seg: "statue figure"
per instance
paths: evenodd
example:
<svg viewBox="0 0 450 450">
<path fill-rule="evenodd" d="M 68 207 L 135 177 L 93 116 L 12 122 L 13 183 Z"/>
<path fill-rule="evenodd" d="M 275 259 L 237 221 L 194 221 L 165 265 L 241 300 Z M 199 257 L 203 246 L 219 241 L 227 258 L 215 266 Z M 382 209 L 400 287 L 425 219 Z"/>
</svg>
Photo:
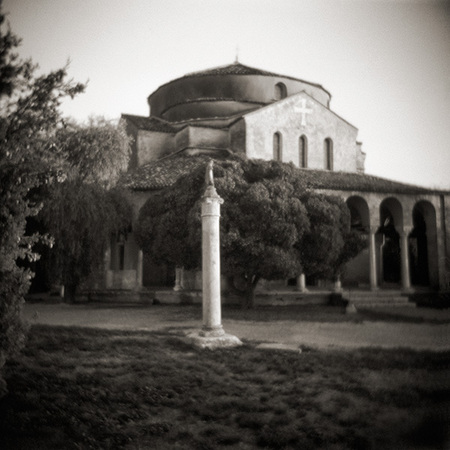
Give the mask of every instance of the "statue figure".
<svg viewBox="0 0 450 450">
<path fill-rule="evenodd" d="M 213 165 L 214 161 L 212 160 L 210 160 L 207 165 L 206 167 L 205 180 L 206 186 L 214 186 L 213 169 Z"/>
</svg>

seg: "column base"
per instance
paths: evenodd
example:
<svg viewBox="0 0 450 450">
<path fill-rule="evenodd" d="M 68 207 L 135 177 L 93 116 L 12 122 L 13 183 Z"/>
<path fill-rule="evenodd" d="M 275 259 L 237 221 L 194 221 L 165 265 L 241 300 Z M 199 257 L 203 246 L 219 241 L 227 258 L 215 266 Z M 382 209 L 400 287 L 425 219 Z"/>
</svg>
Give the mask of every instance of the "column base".
<svg viewBox="0 0 450 450">
<path fill-rule="evenodd" d="M 205 326 L 200 330 L 199 335 L 206 338 L 224 336 L 225 332 L 222 325 L 215 327 L 205 327 Z"/>
<path fill-rule="evenodd" d="M 298 287 L 300 288 L 296 288 L 295 291 L 297 292 L 304 293 L 308 293 L 309 291 L 305 286 L 304 288 Z"/>
<path fill-rule="evenodd" d="M 404 294 L 411 294 L 415 292 L 413 288 L 411 287 L 405 287 L 407 288 L 402 287 L 401 292 Z"/>
<path fill-rule="evenodd" d="M 198 332 L 191 333 L 186 336 L 186 340 L 191 344 L 199 348 L 204 349 L 208 349 L 213 350 L 219 348 L 227 348 L 241 346 L 242 344 L 241 340 L 235 336 L 225 333 L 222 328 L 222 334 L 218 336 L 213 336 L 211 335 L 205 336 L 205 330 Z"/>
</svg>

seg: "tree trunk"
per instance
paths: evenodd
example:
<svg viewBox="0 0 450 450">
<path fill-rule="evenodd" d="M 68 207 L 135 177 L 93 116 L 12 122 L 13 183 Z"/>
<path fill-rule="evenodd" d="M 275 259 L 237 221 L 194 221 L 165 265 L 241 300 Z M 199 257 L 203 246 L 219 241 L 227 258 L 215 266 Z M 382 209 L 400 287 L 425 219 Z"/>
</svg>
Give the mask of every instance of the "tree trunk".
<svg viewBox="0 0 450 450">
<path fill-rule="evenodd" d="M 243 309 L 253 309 L 254 306 L 255 294 L 256 287 L 260 277 L 256 275 L 248 279 L 246 286 L 245 295 L 242 305 Z"/>
<path fill-rule="evenodd" d="M 76 296 L 78 285 L 77 283 L 71 283 L 65 286 L 65 298 L 67 299 L 69 303 L 74 303 L 76 300 Z"/>
<path fill-rule="evenodd" d="M 244 298 L 243 296 L 242 307 L 244 309 L 253 309 L 254 305 L 255 291 L 255 289 L 251 286 L 246 290 Z"/>
</svg>

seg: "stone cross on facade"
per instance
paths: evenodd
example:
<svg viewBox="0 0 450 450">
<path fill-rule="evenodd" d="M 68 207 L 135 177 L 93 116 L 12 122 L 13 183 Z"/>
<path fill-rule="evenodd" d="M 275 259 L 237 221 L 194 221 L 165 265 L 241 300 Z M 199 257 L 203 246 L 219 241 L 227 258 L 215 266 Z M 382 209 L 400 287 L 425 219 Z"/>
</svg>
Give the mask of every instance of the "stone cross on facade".
<svg viewBox="0 0 450 450">
<path fill-rule="evenodd" d="M 302 99 L 301 102 L 301 107 L 296 107 L 295 106 L 294 111 L 302 114 L 302 118 L 301 123 L 302 126 L 306 126 L 306 114 L 310 114 L 312 113 L 312 109 L 306 107 L 306 99 Z"/>
</svg>

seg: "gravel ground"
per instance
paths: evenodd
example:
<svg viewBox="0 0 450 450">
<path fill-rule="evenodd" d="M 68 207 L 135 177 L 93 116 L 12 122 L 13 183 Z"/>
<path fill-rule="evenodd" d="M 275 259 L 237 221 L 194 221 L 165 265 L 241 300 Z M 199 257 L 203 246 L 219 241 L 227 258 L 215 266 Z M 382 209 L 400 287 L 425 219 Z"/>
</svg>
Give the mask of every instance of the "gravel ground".
<svg viewBox="0 0 450 450">
<path fill-rule="evenodd" d="M 301 322 L 281 320 L 270 322 L 235 320 L 224 320 L 223 325 L 226 332 L 235 335 L 244 340 L 270 342 L 319 348 L 323 349 L 368 347 L 405 348 L 440 351 L 450 350 L 450 323 L 414 323 L 398 321 L 394 322 L 373 321 L 353 322 Z M 162 330 L 182 331 L 186 333 L 200 329 L 202 324 L 200 309 L 190 310 L 188 315 L 185 306 L 157 307 L 125 306 L 121 307 L 104 305 L 45 304 L 35 303 L 27 303 L 24 308 L 24 318 L 31 324 L 38 324 L 91 327 L 113 329 L 147 330 L 151 331 Z M 449 315 L 447 310 L 441 312 L 436 310 L 426 315 Z"/>
</svg>

